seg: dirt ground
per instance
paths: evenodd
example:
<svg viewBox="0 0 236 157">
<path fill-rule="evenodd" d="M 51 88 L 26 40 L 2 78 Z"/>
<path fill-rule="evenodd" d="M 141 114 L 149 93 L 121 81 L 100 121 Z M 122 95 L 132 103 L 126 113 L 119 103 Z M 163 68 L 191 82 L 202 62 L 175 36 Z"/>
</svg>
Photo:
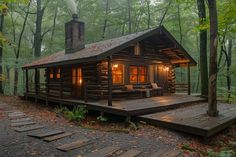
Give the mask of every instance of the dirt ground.
<svg viewBox="0 0 236 157">
<path fill-rule="evenodd" d="M 184 152 L 181 156 L 208 156 L 215 153 L 208 153 L 210 152 L 221 153 L 226 153 L 230 151 L 236 152 L 236 125 L 234 125 L 217 135 L 206 141 L 198 137 L 161 128 L 141 123 L 138 123 L 137 127 L 128 126 L 123 122 L 119 122 L 101 123 L 96 120 L 96 116 L 92 115 L 88 115 L 85 120 L 80 123 L 70 122 L 69 120 L 58 114 L 55 111 L 56 106 L 53 105 L 47 106 L 41 103 L 36 103 L 32 101 L 26 101 L 22 100 L 18 97 L 6 96 L 0 96 L 0 101 L 10 105 L 19 110 L 25 113 L 29 116 L 32 117 L 37 121 L 53 126 L 71 128 L 75 128 L 72 130 L 85 130 L 86 134 L 93 133 L 100 137 L 102 136 L 106 136 L 104 143 L 108 143 L 109 139 L 115 135 L 115 139 L 125 147 L 127 138 L 131 140 L 137 141 L 133 139 L 139 139 L 138 142 L 137 147 L 142 148 L 147 155 L 157 149 L 157 145 L 159 148 L 167 147 L 171 149 L 175 149 L 178 148 L 183 150 Z M 3 127 L 4 119 L 4 114 L 0 109 L 0 114 L 1 126 Z M 0 141 L 5 139 L 4 135 L 0 134 Z M 58 154 L 56 151 L 53 155 Z M 59 156 L 64 155 L 59 153 Z M 1 141 L 0 146 L 2 145 Z M 149 149 L 152 148 L 152 151 Z"/>
</svg>

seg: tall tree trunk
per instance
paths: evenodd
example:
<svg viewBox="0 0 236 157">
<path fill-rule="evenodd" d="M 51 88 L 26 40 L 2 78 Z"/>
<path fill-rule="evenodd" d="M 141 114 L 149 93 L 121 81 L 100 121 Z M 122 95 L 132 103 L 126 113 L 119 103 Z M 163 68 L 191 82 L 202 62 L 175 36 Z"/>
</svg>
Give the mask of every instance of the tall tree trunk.
<svg viewBox="0 0 236 157">
<path fill-rule="evenodd" d="M 201 87 L 201 95 L 205 97 L 209 96 L 208 95 L 208 69 L 207 52 L 207 30 L 200 30 L 200 63 Z M 206 10 L 204 0 L 197 0 L 198 11 L 199 21 L 199 25 L 201 25 L 205 23 L 206 21 Z"/>
<path fill-rule="evenodd" d="M 16 55 L 16 59 L 14 73 L 14 95 L 17 95 L 18 79 L 18 73 L 19 75 L 18 66 L 18 61 L 20 54 L 21 45 L 22 39 L 25 29 L 26 23 L 28 18 L 30 5 L 30 1 L 29 4 L 28 4 L 26 13 L 22 27 L 22 29 L 20 33 L 17 46 Z"/>
<path fill-rule="evenodd" d="M 127 0 L 128 2 L 128 19 L 129 33 L 133 32 L 132 31 L 132 27 L 131 20 L 131 0 Z"/>
<path fill-rule="evenodd" d="M 232 53 L 233 43 L 232 39 L 229 39 L 228 52 L 227 58 L 228 56 L 227 63 L 227 77 L 226 75 L 227 80 L 227 84 L 228 96 L 228 100 L 231 96 L 231 80 L 230 69 L 232 61 Z"/>
<path fill-rule="evenodd" d="M 209 73 L 209 82 L 208 105 L 208 112 L 207 112 L 209 116 L 218 116 L 217 103 L 217 80 L 217 54 L 218 36 L 218 19 L 217 13 L 216 0 L 208 0 L 209 13 L 210 21 L 210 63 L 209 68 L 210 72 Z"/>
<path fill-rule="evenodd" d="M 163 22 L 168 11 L 172 2 L 172 0 L 169 0 L 169 2 L 162 17 L 159 23 L 159 26 L 161 26 Z"/>
<path fill-rule="evenodd" d="M 53 23 L 51 35 L 51 43 L 53 43 L 54 36 L 55 32 L 56 23 L 58 12 L 58 1 L 57 3 L 55 13 L 53 19 Z"/>
<path fill-rule="evenodd" d="M 107 25 L 107 21 L 109 6 L 109 0 L 106 0 L 106 5 L 105 14 L 104 27 L 103 25 L 102 39 L 106 38 L 105 37 L 105 36 Z"/>
<path fill-rule="evenodd" d="M 45 8 L 42 9 L 42 5 L 41 0 L 37 0 L 37 4 L 36 19 L 36 30 L 34 36 L 34 55 L 35 57 L 39 57 L 41 56 L 41 52 L 42 38 L 42 22 L 44 11 Z"/>
<path fill-rule="evenodd" d="M 2 58 L 3 56 L 3 45 L 0 45 L 0 94 L 3 94 L 4 90 L 3 89 L 3 82 L 1 78 L 1 75 L 3 75 Z M 4 14 L 0 14 L 0 32 L 3 32 L 4 16 Z"/>
</svg>

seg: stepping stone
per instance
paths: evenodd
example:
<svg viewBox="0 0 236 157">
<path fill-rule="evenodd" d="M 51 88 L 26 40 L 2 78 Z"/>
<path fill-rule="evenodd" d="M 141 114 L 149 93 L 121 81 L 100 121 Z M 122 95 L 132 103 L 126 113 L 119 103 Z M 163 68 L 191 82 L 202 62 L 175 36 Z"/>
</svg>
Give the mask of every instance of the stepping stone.
<svg viewBox="0 0 236 157">
<path fill-rule="evenodd" d="M 38 138 L 42 138 L 46 137 L 60 134 L 64 133 L 64 131 L 56 130 L 52 130 L 54 131 L 49 131 L 44 133 L 34 134 L 28 134 L 28 136 Z"/>
<path fill-rule="evenodd" d="M 26 122 L 21 122 L 13 123 L 9 126 L 14 127 L 15 127 L 27 125 L 32 125 L 36 123 L 32 121 L 24 121 Z"/>
<path fill-rule="evenodd" d="M 27 121 L 31 121 L 33 119 L 29 118 L 21 118 L 19 119 L 15 119 L 11 120 L 12 123 L 23 122 Z"/>
<path fill-rule="evenodd" d="M 7 114 L 15 114 L 22 113 L 23 115 L 23 112 L 15 110 L 10 110 L 12 111 L 6 111 Z"/>
<path fill-rule="evenodd" d="M 120 149 L 119 147 L 115 147 L 110 146 L 106 147 L 96 151 L 89 154 L 85 155 L 85 157 L 102 157 L 111 156 L 112 154 Z"/>
<path fill-rule="evenodd" d="M 23 115 L 19 116 L 14 116 L 10 117 L 9 116 L 10 120 L 16 119 L 27 118 L 26 115 Z"/>
<path fill-rule="evenodd" d="M 135 157 L 141 153 L 141 151 L 133 149 L 131 149 L 125 152 L 119 156 L 117 157 Z"/>
<path fill-rule="evenodd" d="M 57 147 L 57 149 L 63 151 L 67 151 L 81 147 L 88 145 L 92 143 L 89 139 L 82 139 L 71 143 L 65 144 L 61 146 Z"/>
<path fill-rule="evenodd" d="M 10 114 L 10 113 L 21 112 L 17 110 L 8 110 L 10 111 L 5 111 L 5 113 Z"/>
<path fill-rule="evenodd" d="M 181 150 L 173 150 L 169 151 L 167 150 L 163 151 L 164 150 L 157 152 L 151 155 L 150 157 L 158 157 L 162 156 L 169 157 L 176 157 L 180 155 L 182 153 Z"/>
<path fill-rule="evenodd" d="M 8 114 L 8 117 L 17 117 L 24 116 L 23 112 L 22 114 L 20 113 L 18 114 Z"/>
<path fill-rule="evenodd" d="M 40 129 L 45 127 L 42 125 L 30 125 L 32 126 L 24 127 L 20 127 L 13 129 L 18 132 L 23 132 L 35 130 Z"/>
<path fill-rule="evenodd" d="M 69 132 L 66 132 L 58 135 L 57 135 L 46 137 L 45 136 L 44 141 L 49 142 L 60 139 L 65 137 L 70 136 L 73 134 Z"/>
</svg>

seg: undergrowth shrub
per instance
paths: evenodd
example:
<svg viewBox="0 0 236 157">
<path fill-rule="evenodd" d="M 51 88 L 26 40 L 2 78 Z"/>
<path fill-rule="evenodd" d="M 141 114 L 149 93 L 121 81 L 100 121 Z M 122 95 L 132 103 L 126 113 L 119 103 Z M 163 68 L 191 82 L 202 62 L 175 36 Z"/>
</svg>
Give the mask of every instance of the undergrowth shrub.
<svg viewBox="0 0 236 157">
<path fill-rule="evenodd" d="M 87 110 L 85 107 L 84 107 L 79 106 L 75 107 L 71 110 L 70 110 L 66 107 L 60 107 L 56 109 L 56 113 L 59 113 L 65 115 L 65 118 L 66 116 L 69 120 L 74 121 L 78 121 L 78 122 L 86 118 L 85 117 L 85 116 L 88 111 Z"/>
<path fill-rule="evenodd" d="M 211 150 L 208 150 L 208 157 L 235 157 L 236 153 L 235 155 L 234 151 L 230 150 L 223 150 L 218 153 L 215 152 Z"/>
</svg>

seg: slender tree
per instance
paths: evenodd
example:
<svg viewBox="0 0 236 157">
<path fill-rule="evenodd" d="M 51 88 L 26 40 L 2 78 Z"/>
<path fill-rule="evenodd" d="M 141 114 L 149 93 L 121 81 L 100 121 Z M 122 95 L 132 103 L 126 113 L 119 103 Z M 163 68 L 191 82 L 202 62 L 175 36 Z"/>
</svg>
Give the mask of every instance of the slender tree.
<svg viewBox="0 0 236 157">
<path fill-rule="evenodd" d="M 217 86 L 217 55 L 218 37 L 218 19 L 217 13 L 216 0 L 208 0 L 208 4 L 210 21 L 210 53 L 209 78 L 208 105 L 208 112 L 207 112 L 209 116 L 218 116 L 217 103 L 217 92 L 216 94 Z"/>
<path fill-rule="evenodd" d="M 106 4 L 105 7 L 106 5 L 105 10 L 105 17 L 103 29 L 102 35 L 102 39 L 106 38 L 105 37 L 106 30 L 107 26 L 107 20 L 109 8 L 109 0 L 106 0 Z"/>
<path fill-rule="evenodd" d="M 25 30 L 27 19 L 28 21 L 29 11 L 29 10 L 31 2 L 30 0 L 27 7 L 27 11 L 24 13 L 26 13 L 24 19 L 21 31 L 19 37 L 18 41 L 17 46 L 15 49 L 15 53 L 16 59 L 14 73 L 14 95 L 17 95 L 18 79 L 18 60 L 20 56 L 20 52 L 21 48 L 22 38 Z"/>
<path fill-rule="evenodd" d="M 44 35 L 48 32 L 50 31 L 48 30 L 42 33 L 42 26 L 43 18 L 45 11 L 46 8 L 49 1 L 48 0 L 46 1 L 44 7 L 42 4 L 42 0 L 36 0 L 37 5 L 36 8 L 37 8 L 36 11 L 36 17 L 34 38 L 34 56 L 36 57 L 40 57 L 41 55 L 41 50 L 42 42 Z"/>
<path fill-rule="evenodd" d="M 147 8 L 147 13 L 148 17 L 147 22 L 147 27 L 149 30 L 151 21 L 150 8 L 150 0 L 146 0 Z"/>
<path fill-rule="evenodd" d="M 3 94 L 4 90 L 3 89 L 3 82 L 1 78 L 1 76 L 3 73 L 2 61 L 3 55 L 3 45 L 0 45 L 0 94 Z M 0 33 L 3 32 L 4 22 L 4 16 L 3 12 L 0 12 Z M 1 42 L 0 44 L 2 44 Z"/>
<path fill-rule="evenodd" d="M 128 24 L 129 28 L 128 26 L 129 32 L 130 34 L 132 32 L 132 28 L 131 15 L 131 0 L 127 0 L 128 4 Z"/>
<path fill-rule="evenodd" d="M 209 96 L 208 95 L 208 69 L 207 52 L 207 30 L 205 29 L 200 29 L 200 63 L 200 67 L 201 85 L 201 95 L 205 97 Z M 197 0 L 198 13 L 199 19 L 199 25 L 202 26 L 206 21 L 206 11 L 205 4 L 204 0 Z"/>
</svg>

